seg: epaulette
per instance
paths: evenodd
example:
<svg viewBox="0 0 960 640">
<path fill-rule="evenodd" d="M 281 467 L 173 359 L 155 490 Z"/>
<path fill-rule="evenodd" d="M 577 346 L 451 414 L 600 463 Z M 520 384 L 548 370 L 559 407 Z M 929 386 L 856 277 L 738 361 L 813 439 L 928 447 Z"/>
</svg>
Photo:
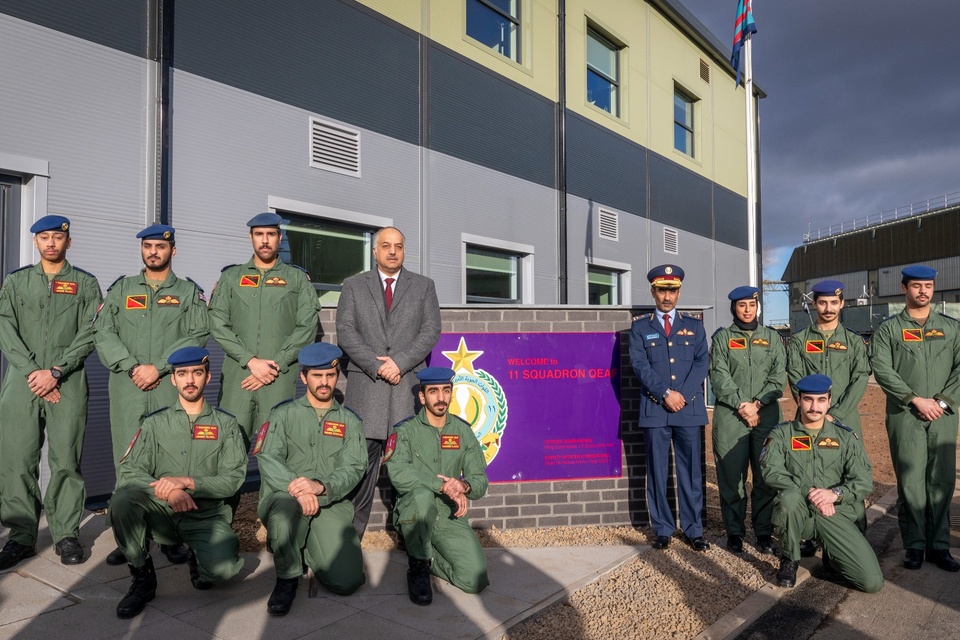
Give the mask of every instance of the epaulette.
<svg viewBox="0 0 960 640">
<path fill-rule="evenodd" d="M 232 418 L 236 419 L 235 415 L 219 407 L 215 407 L 215 410 L 227 415 L 231 417 Z"/>
<path fill-rule="evenodd" d="M 362 419 L 358 413 L 354 410 L 351 408 L 344 405 L 341 405 L 342 409 L 343 409 L 354 415 L 357 419 L 362 421 Z"/>
<path fill-rule="evenodd" d="M 936 312 L 941 316 L 950 320 L 957 321 L 958 321 L 958 319 L 941 312 Z"/>
<path fill-rule="evenodd" d="M 464 419 L 460 416 L 455 414 L 449 414 L 453 417 L 461 421 L 467 427 L 472 429 L 472 428 L 469 422 Z"/>
<path fill-rule="evenodd" d="M 711 339 L 724 330 L 725 327 L 720 327 L 716 329 L 712 335 L 711 333 Z"/>
<path fill-rule="evenodd" d="M 834 425 L 850 433 L 859 441 L 859 437 L 852 428 L 842 423 L 835 418 L 833 422 Z"/>
<path fill-rule="evenodd" d="M 189 282 L 193 284 L 201 293 L 205 293 L 202 287 L 197 283 L 189 277 L 184 278 Z"/>
<path fill-rule="evenodd" d="M 221 269 L 221 273 L 225 272 L 228 269 L 234 267 L 239 266 L 241 265 L 235 264 L 231 264 L 226 266 Z"/>
<path fill-rule="evenodd" d="M 775 429 L 788 425 L 792 424 L 792 421 L 784 421 L 774 426 L 773 429 Z"/>
<path fill-rule="evenodd" d="M 395 429 L 404 423 L 416 417 L 415 415 L 412 415 L 399 421 L 393 425 L 392 429 Z"/>
<path fill-rule="evenodd" d="M 163 407 L 161 408 L 156 410 L 143 416 L 144 420 L 156 414 L 158 414 L 162 412 L 167 410 L 169 407 Z"/>
<path fill-rule="evenodd" d="M 278 403 L 271 408 L 271 410 L 277 409 L 279 407 L 294 400 L 294 398 L 289 398 Z"/>
<path fill-rule="evenodd" d="M 290 264 L 289 266 L 293 267 L 299 270 L 300 270 L 309 276 L 309 272 L 307 269 L 295 264 Z"/>
<path fill-rule="evenodd" d="M 21 271 L 32 268 L 34 265 L 30 264 L 32 265 L 27 265 L 10 272 L 7 276 L 12 275 L 20 271 Z"/>
<path fill-rule="evenodd" d="M 127 276 L 121 275 L 112 283 L 107 287 L 107 291 L 110 291 L 115 285 L 126 277 Z"/>
<path fill-rule="evenodd" d="M 93 278 L 96 279 L 95 275 L 81 268 L 79 268 L 75 266 L 73 266 L 74 271 L 80 272 Z"/>
</svg>

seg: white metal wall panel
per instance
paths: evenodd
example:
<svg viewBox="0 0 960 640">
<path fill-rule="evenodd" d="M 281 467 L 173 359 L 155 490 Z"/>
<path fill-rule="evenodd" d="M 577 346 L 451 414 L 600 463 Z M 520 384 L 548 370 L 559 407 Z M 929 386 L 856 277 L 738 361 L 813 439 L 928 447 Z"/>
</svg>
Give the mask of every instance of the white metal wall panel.
<svg viewBox="0 0 960 640">
<path fill-rule="evenodd" d="M 930 260 L 921 263 L 937 270 L 936 289 L 942 291 L 960 289 L 960 256 L 940 259 Z M 898 296 L 902 294 L 901 284 L 902 278 L 901 269 L 911 265 L 907 264 L 901 264 L 879 269 L 879 296 L 883 297 L 892 296 Z"/>
<path fill-rule="evenodd" d="M 814 285 L 824 280 L 836 280 L 841 282 L 844 286 L 844 296 L 845 300 L 850 300 L 862 297 L 865 286 L 869 292 L 868 271 L 860 271 L 851 273 L 836 275 L 808 280 L 804 284 L 804 294 L 810 295 Z M 898 292 L 899 290 L 899 279 L 898 281 Z"/>
</svg>

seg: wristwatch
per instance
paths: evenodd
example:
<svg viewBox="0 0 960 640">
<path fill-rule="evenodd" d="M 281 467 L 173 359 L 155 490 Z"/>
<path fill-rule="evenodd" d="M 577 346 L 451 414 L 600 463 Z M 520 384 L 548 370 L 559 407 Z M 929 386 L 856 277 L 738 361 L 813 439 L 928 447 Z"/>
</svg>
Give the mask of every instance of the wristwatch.
<svg viewBox="0 0 960 640">
<path fill-rule="evenodd" d="M 842 488 L 838 487 L 835 487 L 831 489 L 837 497 L 836 503 L 838 504 L 842 502 L 844 496 L 844 492 Z"/>
<path fill-rule="evenodd" d="M 50 370 L 51 376 L 56 380 L 60 380 L 62 376 L 62 371 L 56 368 L 52 367 Z"/>
<path fill-rule="evenodd" d="M 949 405 L 943 400 L 942 399 L 938 399 L 938 405 L 939 405 L 941 409 L 945 411 L 949 409 Z"/>
</svg>

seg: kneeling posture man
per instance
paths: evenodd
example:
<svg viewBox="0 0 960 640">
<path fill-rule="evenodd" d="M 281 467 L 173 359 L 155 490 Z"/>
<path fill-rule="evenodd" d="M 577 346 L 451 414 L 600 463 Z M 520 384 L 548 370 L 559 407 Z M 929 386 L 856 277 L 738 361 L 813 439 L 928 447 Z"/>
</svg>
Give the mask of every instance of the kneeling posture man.
<svg viewBox="0 0 960 640">
<path fill-rule="evenodd" d="M 884 584 L 877 558 L 858 526 L 856 504 L 864 499 L 872 490 L 872 469 L 862 444 L 851 428 L 825 419 L 831 404 L 831 378 L 821 374 L 813 374 L 796 381 L 800 419 L 779 424 L 767 439 L 760 459 L 766 483 L 779 491 L 775 504 L 773 521 L 780 538 L 782 554 L 777 580 L 779 587 L 795 586 L 801 539 L 820 539 L 830 558 L 830 564 L 858 589 L 870 593 L 879 591 Z"/>
<path fill-rule="evenodd" d="M 360 482 L 367 464 L 367 453 L 361 419 L 333 397 L 339 374 L 339 360 L 344 353 L 336 346 L 324 342 L 305 346 L 299 353 L 300 376 L 308 391 L 301 399 L 288 401 L 274 407 L 267 422 L 259 428 L 254 447 L 261 474 L 261 486 L 258 513 L 267 528 L 269 549 L 273 552 L 277 577 L 276 584 L 268 603 L 268 612 L 273 615 L 285 615 L 291 608 L 305 563 L 331 592 L 343 595 L 355 592 L 365 581 L 359 537 L 353 525 L 354 507 L 345 497 Z"/>
<path fill-rule="evenodd" d="M 133 579 L 130 589 L 117 607 L 118 618 L 131 618 L 139 614 L 156 595 L 157 580 L 148 546 L 149 539 L 165 544 L 188 543 L 190 550 L 188 560 L 192 585 L 200 591 L 236 576 L 244 563 L 239 554 L 239 540 L 231 528 L 232 510 L 224 501 L 238 491 L 245 477 L 247 458 L 240 429 L 234 416 L 205 404 L 203 391 L 210 379 L 208 351 L 200 347 L 184 347 L 172 353 L 167 361 L 171 368 L 171 380 L 179 395 L 177 404 L 146 416 L 119 464 L 118 486 L 111 503 L 112 524 L 116 543 L 127 559 Z"/>
<path fill-rule="evenodd" d="M 411 600 L 417 605 L 428 605 L 432 603 L 431 572 L 468 593 L 478 593 L 489 584 L 485 558 L 476 535 L 471 529 L 467 518 L 468 500 L 480 499 L 486 492 L 488 484 L 483 453 L 475 434 L 465 421 L 447 413 L 452 394 L 453 369 L 429 366 L 416 374 L 420 382 L 419 399 L 423 406 L 417 415 L 398 424 L 386 444 L 384 460 L 391 481 L 399 495 L 394 512 L 394 522 L 402 533 L 409 556 L 408 587 Z"/>
</svg>

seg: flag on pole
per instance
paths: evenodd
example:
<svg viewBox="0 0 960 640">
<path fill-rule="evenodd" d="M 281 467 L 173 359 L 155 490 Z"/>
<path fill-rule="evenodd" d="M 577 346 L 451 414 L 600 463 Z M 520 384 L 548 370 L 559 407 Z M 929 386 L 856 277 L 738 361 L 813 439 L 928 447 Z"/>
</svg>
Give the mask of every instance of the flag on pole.
<svg viewBox="0 0 960 640">
<path fill-rule="evenodd" d="M 738 4 L 735 25 L 731 62 L 737 73 L 736 78 L 736 85 L 739 85 L 741 69 L 740 54 L 745 42 L 749 35 L 757 32 L 757 30 L 752 13 L 752 0 L 738 0 Z"/>
</svg>

